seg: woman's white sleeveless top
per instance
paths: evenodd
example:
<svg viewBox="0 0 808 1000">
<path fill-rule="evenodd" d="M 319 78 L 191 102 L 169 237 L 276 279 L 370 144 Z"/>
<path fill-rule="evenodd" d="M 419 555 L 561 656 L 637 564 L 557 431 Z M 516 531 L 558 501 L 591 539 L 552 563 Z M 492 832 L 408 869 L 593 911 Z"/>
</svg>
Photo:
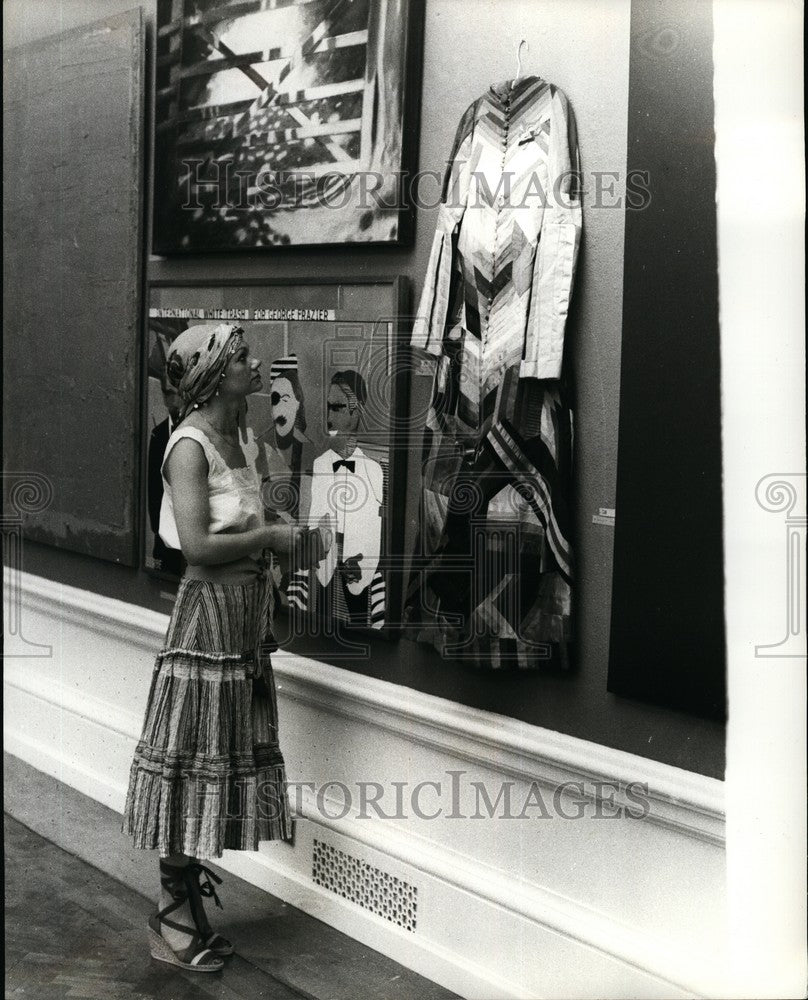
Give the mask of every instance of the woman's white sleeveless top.
<svg viewBox="0 0 808 1000">
<path fill-rule="evenodd" d="M 248 441 L 243 447 L 247 464 L 244 468 L 232 469 L 226 465 L 214 445 L 201 429 L 180 424 L 172 434 L 167 444 L 161 468 L 164 488 L 159 524 L 159 534 L 166 545 L 175 549 L 181 548 L 177 530 L 170 483 L 165 479 L 165 464 L 173 448 L 180 439 L 189 438 L 198 442 L 203 449 L 208 463 L 208 493 L 211 533 L 238 533 L 261 525 L 264 520 L 263 506 L 260 493 L 261 481 L 255 466 L 259 451 L 252 430 L 248 428 Z"/>
</svg>

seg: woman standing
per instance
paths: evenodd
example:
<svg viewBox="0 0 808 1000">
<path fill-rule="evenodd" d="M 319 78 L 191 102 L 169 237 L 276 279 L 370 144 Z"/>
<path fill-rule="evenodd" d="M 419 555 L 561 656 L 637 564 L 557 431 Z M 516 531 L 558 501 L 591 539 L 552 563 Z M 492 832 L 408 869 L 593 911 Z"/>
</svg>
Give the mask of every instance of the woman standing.
<svg viewBox="0 0 808 1000">
<path fill-rule="evenodd" d="M 213 883 L 221 881 L 199 860 L 220 857 L 225 849 L 256 850 L 260 840 L 290 839 L 291 823 L 285 792 L 284 763 L 278 743 L 276 697 L 269 655 L 276 647 L 271 631 L 272 597 L 263 551 L 290 552 L 302 528 L 265 524 L 256 463 L 257 447 L 245 427 L 246 396 L 262 388 L 259 361 L 251 357 L 239 326 L 192 326 L 175 340 L 167 362 L 167 377 L 182 399 L 179 422 L 168 443 L 162 468 L 165 488 L 159 531 L 167 545 L 181 550 L 189 565 L 178 591 L 165 642 L 155 665 L 142 734 L 133 759 L 123 825 L 137 847 L 159 850 L 162 892 L 158 912 L 148 920 L 152 956 L 197 972 L 219 972 L 233 945 L 210 928 L 201 897 L 219 901 Z"/>
</svg>

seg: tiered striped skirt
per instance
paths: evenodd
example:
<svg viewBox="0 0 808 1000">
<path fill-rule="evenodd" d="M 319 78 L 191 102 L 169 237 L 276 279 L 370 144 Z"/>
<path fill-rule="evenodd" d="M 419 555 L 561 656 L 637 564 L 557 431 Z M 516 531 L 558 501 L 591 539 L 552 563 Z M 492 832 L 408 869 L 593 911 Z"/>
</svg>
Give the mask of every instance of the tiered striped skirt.
<svg viewBox="0 0 808 1000">
<path fill-rule="evenodd" d="M 271 585 L 266 575 L 251 584 L 229 585 L 189 579 L 181 581 L 163 649 L 157 656 L 141 735 L 131 768 L 123 826 L 138 848 L 158 849 L 161 856 L 180 853 L 199 858 L 219 858 L 225 849 L 256 850 L 260 840 L 290 839 L 292 827 L 287 798 L 284 762 L 278 743 L 277 703 L 269 653 L 276 648 L 271 632 Z"/>
</svg>

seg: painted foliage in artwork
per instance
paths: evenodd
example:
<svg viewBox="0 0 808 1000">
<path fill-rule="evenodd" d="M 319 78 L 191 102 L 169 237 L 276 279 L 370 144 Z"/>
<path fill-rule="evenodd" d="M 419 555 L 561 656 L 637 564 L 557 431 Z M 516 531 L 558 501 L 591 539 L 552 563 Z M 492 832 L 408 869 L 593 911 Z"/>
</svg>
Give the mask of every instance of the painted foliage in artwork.
<svg viewBox="0 0 808 1000">
<path fill-rule="evenodd" d="M 405 97 L 411 0 L 244 0 L 158 0 L 155 171 L 155 251 L 166 252 L 362 242 L 400 242 L 409 219 L 399 211 L 400 172 L 405 164 Z"/>
</svg>

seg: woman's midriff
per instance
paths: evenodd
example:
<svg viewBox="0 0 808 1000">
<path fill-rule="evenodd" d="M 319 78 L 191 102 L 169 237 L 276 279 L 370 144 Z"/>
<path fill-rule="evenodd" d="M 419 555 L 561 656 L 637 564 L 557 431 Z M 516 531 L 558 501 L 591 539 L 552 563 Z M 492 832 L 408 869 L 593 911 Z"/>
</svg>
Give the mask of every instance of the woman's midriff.
<svg viewBox="0 0 808 1000">
<path fill-rule="evenodd" d="M 249 584 L 255 582 L 263 572 L 263 561 L 259 558 L 245 557 L 230 563 L 211 565 L 188 565 L 185 574 L 186 578 L 220 584 L 233 585 Z"/>
</svg>

